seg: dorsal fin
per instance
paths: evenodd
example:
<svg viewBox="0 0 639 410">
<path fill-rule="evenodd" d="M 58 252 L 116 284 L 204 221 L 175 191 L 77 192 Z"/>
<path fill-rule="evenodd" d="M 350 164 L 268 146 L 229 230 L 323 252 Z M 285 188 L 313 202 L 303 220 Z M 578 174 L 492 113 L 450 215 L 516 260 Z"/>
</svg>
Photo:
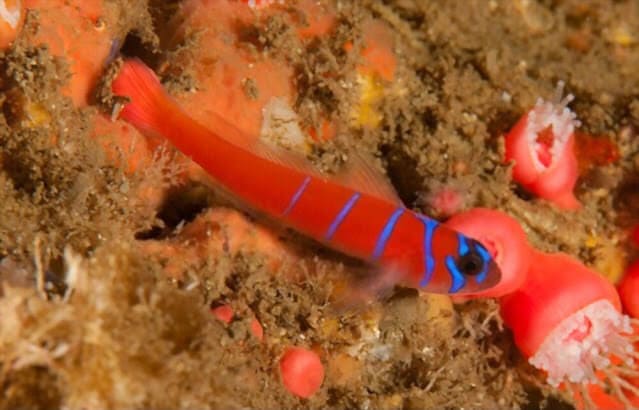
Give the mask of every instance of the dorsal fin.
<svg viewBox="0 0 639 410">
<path fill-rule="evenodd" d="M 371 155 L 355 152 L 348 154 L 348 160 L 344 170 L 336 175 L 336 181 L 355 190 L 389 201 L 396 204 L 401 204 L 402 202 L 393 186 L 391 184 L 387 176 L 383 174 L 375 164 L 376 159 Z"/>
<path fill-rule="evenodd" d="M 303 153 L 297 138 L 289 144 L 297 149 L 288 149 L 276 143 L 269 142 L 247 135 L 221 117 L 214 118 L 210 128 L 221 137 L 234 144 L 272 162 L 291 168 L 303 173 L 325 180 L 330 180 L 360 192 L 398 204 L 402 203 L 388 179 L 376 165 L 374 156 L 353 152 L 348 153 L 348 159 L 343 170 L 333 175 L 321 172 Z M 280 138 L 285 140 L 285 135 Z"/>
</svg>

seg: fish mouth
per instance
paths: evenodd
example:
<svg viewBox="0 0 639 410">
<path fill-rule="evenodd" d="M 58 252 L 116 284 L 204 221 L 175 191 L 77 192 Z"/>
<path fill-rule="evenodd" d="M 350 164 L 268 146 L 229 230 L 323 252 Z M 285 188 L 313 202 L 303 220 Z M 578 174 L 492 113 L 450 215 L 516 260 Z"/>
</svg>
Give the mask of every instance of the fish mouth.
<svg viewBox="0 0 639 410">
<path fill-rule="evenodd" d="M 494 287 L 500 282 L 502 277 L 502 273 L 500 269 L 494 260 L 491 260 L 489 265 L 488 272 L 486 280 L 481 284 L 487 287 Z"/>
</svg>

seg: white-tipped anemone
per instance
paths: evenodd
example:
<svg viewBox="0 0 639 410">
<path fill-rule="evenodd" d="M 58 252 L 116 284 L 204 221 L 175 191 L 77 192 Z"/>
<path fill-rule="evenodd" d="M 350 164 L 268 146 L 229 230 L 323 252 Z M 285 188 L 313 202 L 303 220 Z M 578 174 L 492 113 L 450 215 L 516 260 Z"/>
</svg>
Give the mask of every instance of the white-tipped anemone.
<svg viewBox="0 0 639 410">
<path fill-rule="evenodd" d="M 599 383 L 594 371 L 600 370 L 611 371 L 617 366 L 621 369 L 631 369 L 635 355 L 630 334 L 632 333 L 631 320 L 628 316 L 621 314 L 608 300 L 600 300 L 585 307 L 561 322 L 546 338 L 534 356 L 530 357 L 529 362 L 534 366 L 547 372 L 549 385 L 558 386 L 561 382 L 579 383 Z M 620 361 L 619 365 L 613 366 L 610 357 L 616 356 Z"/>
<path fill-rule="evenodd" d="M 22 11 L 21 4 L 21 0 L 15 0 L 13 7 L 7 6 L 7 0 L 0 0 L 0 18 L 6 22 L 10 27 L 14 29 L 18 26 L 21 16 Z"/>
<path fill-rule="evenodd" d="M 530 148 L 534 164 L 538 171 L 543 171 L 552 166 L 563 150 L 569 138 L 573 134 L 575 127 L 579 127 L 580 123 L 576 118 L 576 114 L 566 106 L 575 99 L 571 93 L 563 97 L 564 87 L 564 82 L 559 80 L 557 87 L 553 101 L 546 101 L 541 98 L 538 99 L 534 107 L 528 114 L 525 136 Z M 551 126 L 553 138 L 552 143 L 550 148 L 551 160 L 550 164 L 546 165 L 539 160 L 538 153 L 542 145 L 538 141 L 539 133 L 545 130 Z"/>
</svg>

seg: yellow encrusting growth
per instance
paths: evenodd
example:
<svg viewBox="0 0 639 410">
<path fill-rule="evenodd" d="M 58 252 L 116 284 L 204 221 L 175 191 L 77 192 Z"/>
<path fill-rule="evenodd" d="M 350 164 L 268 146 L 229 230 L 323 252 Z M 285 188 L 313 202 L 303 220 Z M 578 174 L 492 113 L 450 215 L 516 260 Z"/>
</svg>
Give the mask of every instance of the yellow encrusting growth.
<svg viewBox="0 0 639 410">
<path fill-rule="evenodd" d="M 50 123 L 52 118 L 50 113 L 41 102 L 32 100 L 22 91 L 16 88 L 7 91 L 5 104 L 8 109 L 9 117 L 9 121 L 13 124 L 18 125 L 23 128 L 35 128 L 42 127 Z"/>
<path fill-rule="evenodd" d="M 610 42 L 622 46 L 631 46 L 637 42 L 637 38 L 627 25 L 622 23 L 617 26 L 609 30 L 605 34 L 605 38 Z"/>
<path fill-rule="evenodd" d="M 587 248 L 592 248 L 596 247 L 599 242 L 597 237 L 591 235 L 589 236 L 588 236 L 584 244 Z"/>
<path fill-rule="evenodd" d="M 382 117 L 375 105 L 380 101 L 384 94 L 384 88 L 377 76 L 372 74 L 364 74 L 358 73 L 356 80 L 359 86 L 360 91 L 358 104 L 354 108 L 352 115 L 355 125 L 361 127 L 369 127 L 374 128 L 378 126 L 381 121 Z"/>
<path fill-rule="evenodd" d="M 610 281 L 610 282 L 615 283 L 619 281 L 623 275 L 626 264 L 626 259 L 625 254 L 619 247 L 612 244 L 603 244 L 602 246 L 595 250 L 595 258 L 594 268 Z"/>
<path fill-rule="evenodd" d="M 331 317 L 324 320 L 322 320 L 319 330 L 323 337 L 330 338 L 335 336 L 339 330 L 340 326 L 339 325 L 339 321 L 335 318 Z"/>
<path fill-rule="evenodd" d="M 26 101 L 24 107 L 24 116 L 22 120 L 22 125 L 27 128 L 33 128 L 43 126 L 51 121 L 51 116 L 49 112 L 38 102 Z"/>
<path fill-rule="evenodd" d="M 619 281 L 623 275 L 626 264 L 626 256 L 624 251 L 617 245 L 617 241 L 609 238 L 602 238 L 595 235 L 589 235 L 585 241 L 584 246 L 593 250 L 594 257 L 593 268 L 611 282 L 615 283 Z"/>
</svg>

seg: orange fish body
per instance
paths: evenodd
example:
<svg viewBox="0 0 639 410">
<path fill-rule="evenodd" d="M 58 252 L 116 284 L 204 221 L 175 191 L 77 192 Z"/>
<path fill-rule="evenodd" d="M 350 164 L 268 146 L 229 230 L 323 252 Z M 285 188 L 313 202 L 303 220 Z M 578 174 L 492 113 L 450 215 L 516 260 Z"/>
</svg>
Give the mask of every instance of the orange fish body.
<svg viewBox="0 0 639 410">
<path fill-rule="evenodd" d="M 128 96 L 132 100 L 122 110 L 120 115 L 144 132 L 165 137 L 179 150 L 190 157 L 223 186 L 252 207 L 280 220 L 289 226 L 337 250 L 375 265 L 390 278 L 400 283 L 434 293 L 458 293 L 477 292 L 493 286 L 500 280 L 500 272 L 487 250 L 478 242 L 446 227 L 434 220 L 405 208 L 402 204 L 375 193 L 361 192 L 327 178 L 294 160 L 259 142 L 250 146 L 240 142 L 250 140 L 222 117 L 212 119 L 213 131 L 191 119 L 166 93 L 152 71 L 135 59 L 125 63 L 112 85 L 114 94 Z"/>
</svg>

